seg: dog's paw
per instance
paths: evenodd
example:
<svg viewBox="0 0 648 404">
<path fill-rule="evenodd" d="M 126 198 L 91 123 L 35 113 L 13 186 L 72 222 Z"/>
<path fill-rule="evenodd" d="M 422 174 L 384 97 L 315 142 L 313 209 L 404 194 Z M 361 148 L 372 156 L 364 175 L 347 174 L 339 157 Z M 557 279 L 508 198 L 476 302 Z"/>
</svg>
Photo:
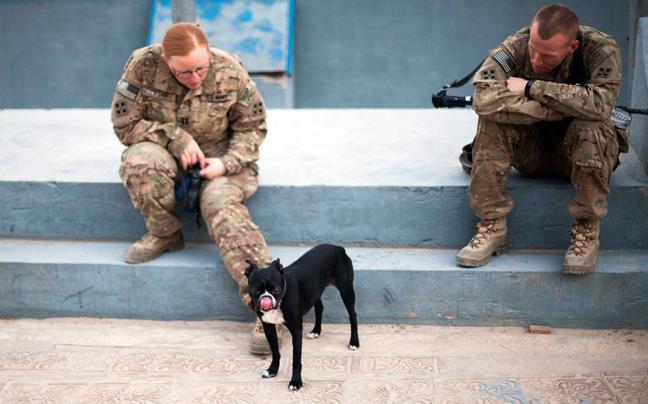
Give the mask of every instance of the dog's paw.
<svg viewBox="0 0 648 404">
<path fill-rule="evenodd" d="M 294 391 L 298 391 L 302 386 L 302 382 L 300 381 L 291 381 L 289 385 L 289 390 Z"/>
<path fill-rule="evenodd" d="M 351 350 L 354 351 L 359 349 L 359 345 L 354 345 L 350 344 L 348 347 L 350 351 Z"/>
<path fill-rule="evenodd" d="M 315 333 L 311 332 L 307 334 L 306 338 L 309 339 L 314 339 L 319 338 L 320 334 L 319 333 Z"/>
<path fill-rule="evenodd" d="M 276 376 L 277 374 L 277 372 L 276 371 L 272 371 L 269 369 L 262 374 L 262 378 L 271 378 Z"/>
</svg>

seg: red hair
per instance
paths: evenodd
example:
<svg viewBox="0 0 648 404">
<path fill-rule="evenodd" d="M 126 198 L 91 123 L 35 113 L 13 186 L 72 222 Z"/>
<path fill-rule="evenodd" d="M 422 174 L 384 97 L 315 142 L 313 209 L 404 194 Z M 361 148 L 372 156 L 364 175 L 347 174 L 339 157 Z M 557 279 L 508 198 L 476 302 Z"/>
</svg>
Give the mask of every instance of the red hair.
<svg viewBox="0 0 648 404">
<path fill-rule="evenodd" d="M 166 31 L 162 40 L 163 53 L 169 57 L 176 56 L 186 56 L 194 50 L 203 47 L 208 48 L 208 41 L 205 34 L 197 23 L 180 22 L 173 25 Z"/>
</svg>

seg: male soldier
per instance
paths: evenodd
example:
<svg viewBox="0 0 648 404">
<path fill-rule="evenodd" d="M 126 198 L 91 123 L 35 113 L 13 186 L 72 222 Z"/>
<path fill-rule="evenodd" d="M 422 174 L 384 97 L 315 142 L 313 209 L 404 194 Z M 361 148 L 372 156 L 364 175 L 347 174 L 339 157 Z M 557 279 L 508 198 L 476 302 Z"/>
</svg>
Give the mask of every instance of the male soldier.
<svg viewBox="0 0 648 404">
<path fill-rule="evenodd" d="M 112 120 L 115 132 L 122 143 L 128 147 L 122 155 L 120 174 L 134 205 L 142 214 L 149 232 L 125 251 L 124 260 L 132 264 L 153 260 L 166 251 L 176 251 L 184 248 L 184 240 L 180 230 L 181 224 L 176 208 L 174 189 L 179 180 L 179 163 L 184 171 L 199 162 L 201 175 L 200 204 L 202 216 L 228 270 L 239 285 L 239 296 L 248 307 L 252 308 L 245 275 L 246 258 L 261 266 L 268 266 L 272 260 L 264 238 L 243 204 L 257 189 L 259 147 L 267 134 L 266 113 L 263 99 L 236 55 L 210 48 L 204 32 L 195 24 L 178 22 L 166 31 L 162 43 L 136 50 L 127 62 L 115 92 L 112 107 Z M 259 321 L 252 334 L 250 349 L 252 353 L 271 353 Z"/>
<path fill-rule="evenodd" d="M 562 271 L 571 275 L 593 272 L 598 258 L 599 244 L 599 219 L 607 213 L 608 186 L 613 169 L 618 165 L 619 142 L 615 125 L 609 118 L 618 97 L 622 80 L 620 51 L 613 38 L 590 27 L 581 26 L 575 13 L 563 5 L 556 4 L 542 8 L 535 17 L 532 24 L 506 39 L 500 46 L 493 50 L 472 81 L 476 88 L 473 107 L 479 118 L 473 149 L 473 165 L 469 191 L 472 211 L 481 219 L 474 237 L 457 255 L 457 264 L 474 268 L 489 263 L 491 255 L 506 253 L 508 249 L 506 216 L 512 209 L 514 203 L 505 190 L 511 165 L 523 174 L 533 176 L 560 175 L 570 178 L 578 193 L 568 207 L 574 219 L 571 231 L 571 242 L 562 264 Z M 627 145 L 626 133 L 619 133 L 622 145 Z"/>
</svg>

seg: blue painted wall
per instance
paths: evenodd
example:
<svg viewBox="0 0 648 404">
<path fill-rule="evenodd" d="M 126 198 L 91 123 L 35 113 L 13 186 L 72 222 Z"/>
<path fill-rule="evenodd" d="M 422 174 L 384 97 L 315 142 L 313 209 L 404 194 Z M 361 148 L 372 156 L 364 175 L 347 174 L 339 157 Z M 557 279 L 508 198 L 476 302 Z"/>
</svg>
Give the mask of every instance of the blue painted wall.
<svg viewBox="0 0 648 404">
<path fill-rule="evenodd" d="M 442 85 L 468 72 L 495 46 L 507 36 L 529 23 L 536 12 L 546 1 L 491 0 L 482 2 L 467 0 L 444 1 L 438 0 L 298 0 L 295 5 L 294 84 L 294 106 L 308 108 L 409 107 L 430 108 L 430 95 Z M 146 45 L 151 1 L 121 0 L 94 1 L 88 0 L 6 0 L 0 2 L 0 108 L 107 108 L 124 64 L 133 49 Z M 583 24 L 594 26 L 614 36 L 620 44 L 623 56 L 628 57 L 629 1 L 573 0 L 563 2 L 578 13 Z M 268 103 L 270 107 L 282 107 L 282 97 L 272 95 Z M 625 84 L 621 97 L 627 103 Z"/>
<path fill-rule="evenodd" d="M 298 0 L 295 11 L 295 102 L 298 107 L 314 108 L 325 107 L 353 108 L 358 107 L 398 107 L 413 108 L 430 107 L 430 94 L 448 83 L 467 74 L 486 56 L 487 52 L 519 29 L 530 24 L 537 11 L 551 2 L 534 0 L 489 0 L 485 1 L 463 0 L 446 1 L 400 0 Z M 561 2 L 578 13 L 582 25 L 590 25 L 615 37 L 621 48 L 622 57 L 628 57 L 629 1 L 589 0 L 567 0 Z M 473 88 L 458 89 L 456 94 L 468 94 Z M 620 98 L 627 101 L 625 85 Z M 624 62 L 624 75 L 627 75 L 627 62 Z"/>
</svg>

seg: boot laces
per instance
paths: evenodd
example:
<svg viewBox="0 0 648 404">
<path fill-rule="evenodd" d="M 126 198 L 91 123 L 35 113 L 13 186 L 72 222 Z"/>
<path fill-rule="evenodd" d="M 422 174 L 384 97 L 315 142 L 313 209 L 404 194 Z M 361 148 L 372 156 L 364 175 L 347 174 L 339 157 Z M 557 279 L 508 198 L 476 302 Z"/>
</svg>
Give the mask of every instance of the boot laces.
<svg viewBox="0 0 648 404">
<path fill-rule="evenodd" d="M 500 229 L 494 227 L 499 223 L 499 219 L 485 219 L 480 222 L 476 225 L 477 231 L 469 243 L 472 248 L 477 248 L 485 243 L 483 242 L 488 239 L 488 235 L 495 233 Z"/>
<path fill-rule="evenodd" d="M 587 223 L 574 223 L 570 231 L 571 237 L 571 243 L 567 253 L 578 256 L 584 256 L 589 245 L 588 243 L 596 240 L 596 231 Z"/>
</svg>

